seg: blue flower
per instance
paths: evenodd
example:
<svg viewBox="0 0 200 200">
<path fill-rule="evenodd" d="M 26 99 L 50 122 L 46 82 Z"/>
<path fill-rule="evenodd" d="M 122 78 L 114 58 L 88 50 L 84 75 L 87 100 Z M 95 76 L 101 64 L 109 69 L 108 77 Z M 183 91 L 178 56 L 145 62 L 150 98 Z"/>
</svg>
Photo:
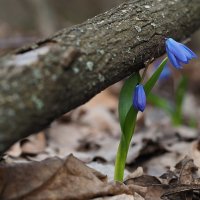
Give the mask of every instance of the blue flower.
<svg viewBox="0 0 200 200">
<path fill-rule="evenodd" d="M 184 45 L 178 42 L 177 42 L 171 38 L 168 38 L 165 43 L 166 45 L 166 51 L 169 59 L 171 63 L 174 67 L 178 69 L 182 68 L 182 65 L 183 63 L 186 64 L 193 58 L 197 58 L 197 55 L 187 47 Z"/>
<path fill-rule="evenodd" d="M 139 85 L 136 85 L 133 95 L 133 105 L 135 109 L 140 111 L 143 112 L 146 106 L 146 96 L 143 85 L 141 84 L 137 84 Z"/>
</svg>

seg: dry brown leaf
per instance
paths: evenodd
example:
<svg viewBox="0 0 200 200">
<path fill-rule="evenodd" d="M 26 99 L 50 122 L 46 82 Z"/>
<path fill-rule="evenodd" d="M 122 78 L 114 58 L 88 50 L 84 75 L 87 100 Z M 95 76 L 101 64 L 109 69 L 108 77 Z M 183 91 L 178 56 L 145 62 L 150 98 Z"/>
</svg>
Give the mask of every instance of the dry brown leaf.
<svg viewBox="0 0 200 200">
<path fill-rule="evenodd" d="M 40 162 L 33 162 L 17 164 L 7 164 L 1 163 L 0 168 L 0 199 L 3 200 L 44 200 L 77 199 L 88 199 L 100 196 L 115 195 L 123 193 L 130 193 L 128 187 L 122 184 L 116 184 L 108 183 L 106 176 L 95 170 L 86 166 L 85 164 L 71 155 L 64 160 L 57 158 L 50 158 Z"/>
<path fill-rule="evenodd" d="M 195 165 L 199 167 L 200 169 L 200 140 L 195 140 L 197 141 L 192 142 L 190 147 L 189 150 L 189 154 L 194 160 Z"/>
<path fill-rule="evenodd" d="M 144 171 L 143 173 L 143 168 L 142 167 L 138 167 L 135 171 L 127 175 L 128 176 L 124 179 L 127 180 L 133 178 L 139 177 L 143 175 Z"/>
<path fill-rule="evenodd" d="M 20 143 L 21 145 L 22 153 L 25 154 L 35 154 L 35 155 L 40 153 L 44 151 L 46 146 L 46 140 L 44 132 L 40 132 L 40 133 L 33 135 L 32 135 L 26 139 L 21 141 Z"/>
<path fill-rule="evenodd" d="M 20 142 L 18 142 L 16 143 L 9 148 L 7 152 L 4 153 L 8 156 L 15 157 L 19 157 L 20 156 L 22 152 L 20 144 Z"/>
<path fill-rule="evenodd" d="M 194 198 L 199 199 L 200 183 L 200 179 L 196 173 L 197 169 L 192 159 L 188 157 L 186 157 L 178 163 L 177 164 L 174 171 L 169 171 L 161 176 L 160 178 L 155 177 L 147 175 L 143 175 L 139 177 L 129 179 L 124 182 L 128 185 L 128 186 L 148 200 L 159 200 L 163 199 L 170 200 L 181 200 L 190 199 L 192 200 Z"/>
<path fill-rule="evenodd" d="M 44 151 L 46 147 L 46 141 L 45 134 L 44 132 L 40 132 L 37 134 L 35 134 L 28 137 L 14 144 L 6 153 L 6 155 L 13 157 L 18 157 L 23 154 L 23 155 L 25 154 L 36 155 Z"/>
<path fill-rule="evenodd" d="M 178 173 L 179 173 L 179 177 L 178 182 L 179 184 L 188 185 L 193 183 L 194 181 L 193 175 L 198 169 L 194 164 L 194 163 L 193 159 L 190 158 L 186 156 L 185 158 L 178 163 L 177 164 L 175 167 Z"/>
<path fill-rule="evenodd" d="M 158 178 L 151 176 L 146 175 L 142 175 L 142 176 L 134 178 L 129 179 L 125 181 L 125 185 L 126 184 L 136 192 L 145 198 L 145 200 L 160 200 L 161 195 L 167 190 L 164 190 L 163 186 Z"/>
</svg>

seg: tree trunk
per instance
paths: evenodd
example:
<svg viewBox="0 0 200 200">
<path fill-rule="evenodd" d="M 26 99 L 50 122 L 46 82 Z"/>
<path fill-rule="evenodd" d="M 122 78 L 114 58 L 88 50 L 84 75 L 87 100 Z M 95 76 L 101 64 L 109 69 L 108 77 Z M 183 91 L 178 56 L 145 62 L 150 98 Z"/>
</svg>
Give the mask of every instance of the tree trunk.
<svg viewBox="0 0 200 200">
<path fill-rule="evenodd" d="M 13 54 L 8 55 L 0 59 L 0 152 L 2 152 L 14 142 L 46 127 L 55 119 L 65 113 L 81 105 L 98 93 L 107 87 L 144 67 L 144 63 L 160 56 L 165 52 L 164 43 L 166 37 L 172 37 L 178 40 L 181 40 L 191 35 L 200 25 L 200 0 L 129 0 L 117 7 L 86 21 L 83 23 L 60 31 L 51 37 L 25 48 L 20 49 Z"/>
</svg>

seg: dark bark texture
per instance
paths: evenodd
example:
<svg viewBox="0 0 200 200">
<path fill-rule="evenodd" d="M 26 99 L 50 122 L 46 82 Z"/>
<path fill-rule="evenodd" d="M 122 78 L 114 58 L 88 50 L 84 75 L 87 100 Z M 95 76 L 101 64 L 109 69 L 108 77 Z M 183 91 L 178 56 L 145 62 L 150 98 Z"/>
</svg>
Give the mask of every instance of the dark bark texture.
<svg viewBox="0 0 200 200">
<path fill-rule="evenodd" d="M 144 67 L 147 61 L 162 55 L 165 51 L 164 44 L 165 37 L 172 37 L 178 40 L 184 39 L 192 34 L 200 25 L 200 0 L 129 0 L 124 3 L 79 25 L 74 26 L 68 29 L 61 30 L 51 37 L 24 48 L 19 49 L 14 53 L 6 56 L 0 59 L 0 153 L 6 149 L 14 142 L 46 127 L 55 119 L 78 106 L 83 104 L 95 95 L 107 87 Z"/>
</svg>

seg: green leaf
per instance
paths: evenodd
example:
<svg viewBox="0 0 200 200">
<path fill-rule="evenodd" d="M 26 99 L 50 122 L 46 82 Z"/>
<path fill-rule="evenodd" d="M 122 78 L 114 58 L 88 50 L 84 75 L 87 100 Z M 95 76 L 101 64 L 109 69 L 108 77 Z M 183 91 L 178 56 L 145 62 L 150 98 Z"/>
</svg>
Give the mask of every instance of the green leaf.
<svg viewBox="0 0 200 200">
<path fill-rule="evenodd" d="M 149 93 L 148 97 L 147 98 L 148 102 L 157 107 L 162 109 L 163 110 L 172 117 L 174 110 L 173 106 L 170 103 L 170 102 L 163 98 L 156 95 L 152 93 Z"/>
<path fill-rule="evenodd" d="M 138 72 L 133 74 L 125 81 L 125 82 L 121 90 L 119 99 L 119 103 L 118 107 L 119 117 L 122 133 L 124 132 L 124 127 L 127 116 L 129 112 L 129 111 L 133 109 L 132 100 L 132 98 L 133 92 L 136 86 L 140 81 L 141 78 Z"/>
<path fill-rule="evenodd" d="M 130 143 L 134 130 L 138 111 L 136 111 L 133 107 L 132 102 L 132 98 L 133 92 L 137 84 L 140 82 L 141 78 L 139 74 L 139 72 L 137 72 L 130 76 L 125 82 L 122 88 L 120 93 L 118 109 L 119 113 L 119 117 L 121 128 L 122 133 L 118 150 L 115 163 L 115 180 L 118 181 L 123 181 L 124 171 L 127 155 Z"/>
<path fill-rule="evenodd" d="M 160 76 L 161 72 L 162 74 L 163 69 L 166 64 L 168 60 L 167 56 L 162 62 L 154 73 L 147 82 L 144 86 L 144 89 L 147 97 L 151 91 L 158 80 Z"/>
<path fill-rule="evenodd" d="M 129 111 L 126 118 L 124 125 L 124 133 L 126 140 L 127 138 L 127 140 L 129 144 L 132 138 L 136 123 L 136 122 L 138 111 L 133 108 L 133 106 L 132 106 Z"/>
</svg>

